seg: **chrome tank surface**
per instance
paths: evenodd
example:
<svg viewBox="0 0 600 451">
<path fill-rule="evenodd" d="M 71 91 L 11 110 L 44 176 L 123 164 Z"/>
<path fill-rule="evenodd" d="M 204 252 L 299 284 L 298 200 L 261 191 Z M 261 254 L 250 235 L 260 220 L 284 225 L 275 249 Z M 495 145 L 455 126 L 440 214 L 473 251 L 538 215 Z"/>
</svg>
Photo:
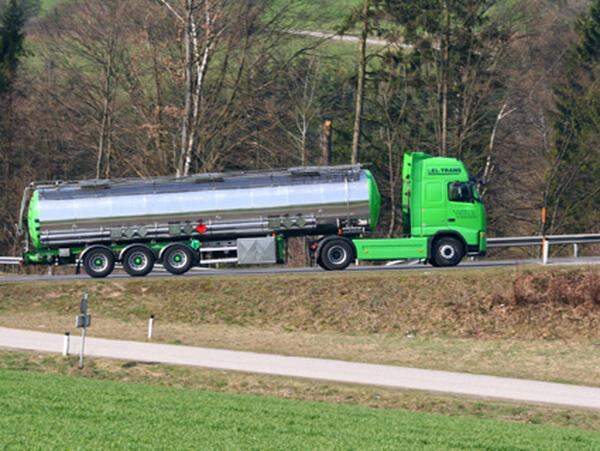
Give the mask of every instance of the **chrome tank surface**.
<svg viewBox="0 0 600 451">
<path fill-rule="evenodd" d="M 204 223 L 209 235 L 226 234 L 259 234 L 293 228 L 319 229 L 323 227 L 368 226 L 370 218 L 370 198 L 368 173 L 357 166 L 337 167 L 299 168 L 280 171 L 198 175 L 180 179 L 166 178 L 105 181 L 86 181 L 42 186 L 38 187 L 39 198 L 38 213 L 39 229 L 42 243 L 46 245 L 84 243 L 100 241 L 124 241 L 135 238 L 136 232 L 128 233 L 127 229 L 142 230 L 137 237 L 166 238 L 174 234 L 179 224 L 188 236 L 197 235 L 194 227 Z"/>
</svg>

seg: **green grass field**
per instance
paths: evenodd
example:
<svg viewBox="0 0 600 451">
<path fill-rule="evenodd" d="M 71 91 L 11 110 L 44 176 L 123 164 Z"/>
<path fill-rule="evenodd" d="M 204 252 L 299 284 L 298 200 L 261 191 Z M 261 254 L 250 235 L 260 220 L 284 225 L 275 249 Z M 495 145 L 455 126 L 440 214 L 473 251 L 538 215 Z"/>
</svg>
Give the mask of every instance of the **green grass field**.
<svg viewBox="0 0 600 451">
<path fill-rule="evenodd" d="M 361 2 L 358 0 L 275 0 L 273 10 L 280 11 L 283 7 L 287 11 L 286 15 L 292 18 L 300 29 L 324 31 L 337 29 L 355 6 Z"/>
<path fill-rule="evenodd" d="M 273 5 L 273 10 L 278 12 L 285 8 L 287 18 L 288 17 L 293 20 L 301 29 L 312 30 L 333 30 L 338 27 L 354 6 L 361 2 L 358 0 L 274 0 Z M 41 0 L 42 11 L 47 12 L 58 3 L 66 0 Z"/>
<path fill-rule="evenodd" d="M 472 449 L 590 449 L 600 447 L 600 433 L 535 425 L 521 425 L 489 420 L 470 419 L 392 410 L 293 401 L 267 397 L 213 393 L 188 389 L 166 388 L 17 371 L 1 370 L 0 375 L 0 445 L 4 448 L 68 449 L 79 448 L 136 448 L 303 449 L 396 449 L 400 448 L 439 449 L 457 448 Z"/>
</svg>

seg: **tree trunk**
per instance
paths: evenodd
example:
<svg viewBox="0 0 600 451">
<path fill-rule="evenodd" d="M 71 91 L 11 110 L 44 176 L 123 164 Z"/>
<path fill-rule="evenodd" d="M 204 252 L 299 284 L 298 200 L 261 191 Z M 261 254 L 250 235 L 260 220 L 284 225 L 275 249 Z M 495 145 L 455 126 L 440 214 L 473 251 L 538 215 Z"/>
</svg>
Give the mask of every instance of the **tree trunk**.
<svg viewBox="0 0 600 451">
<path fill-rule="evenodd" d="M 322 149 L 322 164 L 327 166 L 331 164 L 332 146 L 332 120 L 330 116 L 325 116 L 322 129 L 321 143 Z"/>
<path fill-rule="evenodd" d="M 442 105 L 441 122 L 441 136 L 440 151 L 443 156 L 447 155 L 448 151 L 448 94 L 449 72 L 449 57 L 450 35 L 450 16 L 448 8 L 448 2 L 444 1 L 444 29 L 442 65 L 442 97 L 441 101 Z"/>
<path fill-rule="evenodd" d="M 357 164 L 359 161 L 359 156 L 362 128 L 362 117 L 364 106 L 364 93 L 366 74 L 366 63 L 367 57 L 366 53 L 367 41 L 369 30 L 369 18 L 368 16 L 370 4 L 370 0 L 365 0 L 363 7 L 363 27 L 359 44 L 359 58 L 356 97 L 355 102 L 355 116 L 353 132 L 352 152 L 351 159 L 352 164 Z"/>
<path fill-rule="evenodd" d="M 191 158 L 189 145 L 190 133 L 192 126 L 192 99 L 194 88 L 193 72 L 194 60 L 194 54 L 192 46 L 193 18 L 194 0 L 186 0 L 186 9 L 184 35 L 185 69 L 185 96 L 184 111 L 182 120 L 180 153 L 176 168 L 176 176 L 181 177 L 186 175 L 186 166 L 190 166 L 188 162 Z"/>
<path fill-rule="evenodd" d="M 389 181 L 390 197 L 390 210 L 391 214 L 390 218 L 390 222 L 388 230 L 388 237 L 392 238 L 396 226 L 397 220 L 396 191 L 397 181 L 396 172 L 394 166 L 394 150 L 393 139 L 389 135 L 387 140 L 388 160 Z"/>
<path fill-rule="evenodd" d="M 110 137 L 111 133 L 112 119 L 113 77 L 113 65 L 112 42 L 107 55 L 105 71 L 103 107 L 99 137 L 97 161 L 96 168 L 96 178 L 100 179 L 103 175 L 106 179 L 110 177 L 110 153 L 111 141 Z"/>
</svg>

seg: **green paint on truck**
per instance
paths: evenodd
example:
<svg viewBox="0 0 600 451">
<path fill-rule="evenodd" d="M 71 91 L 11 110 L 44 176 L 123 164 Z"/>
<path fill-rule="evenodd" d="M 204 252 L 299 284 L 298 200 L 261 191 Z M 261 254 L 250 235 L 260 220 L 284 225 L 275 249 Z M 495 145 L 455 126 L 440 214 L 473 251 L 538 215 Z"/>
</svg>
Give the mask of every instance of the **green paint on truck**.
<svg viewBox="0 0 600 451">
<path fill-rule="evenodd" d="M 368 188 L 370 201 L 370 224 L 371 230 L 375 230 L 377 226 L 380 214 L 381 206 L 381 195 L 378 189 L 377 184 L 370 170 L 364 170 L 367 177 Z"/>
<path fill-rule="evenodd" d="M 28 220 L 28 227 L 31 243 L 34 249 L 38 249 L 41 248 L 41 245 L 39 229 L 39 193 L 36 189 L 32 195 L 29 204 L 27 222 Z"/>
</svg>

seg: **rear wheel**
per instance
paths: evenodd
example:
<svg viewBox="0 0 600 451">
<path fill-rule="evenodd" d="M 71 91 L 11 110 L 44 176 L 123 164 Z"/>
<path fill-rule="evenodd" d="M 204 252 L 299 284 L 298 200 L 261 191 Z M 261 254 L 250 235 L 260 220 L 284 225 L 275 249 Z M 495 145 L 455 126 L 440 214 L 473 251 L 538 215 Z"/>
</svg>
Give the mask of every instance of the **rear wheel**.
<svg viewBox="0 0 600 451">
<path fill-rule="evenodd" d="M 432 265 L 438 267 L 450 267 L 458 265 L 464 256 L 464 246 L 458 239 L 451 237 L 445 237 L 435 241 L 433 248 L 433 254 L 431 260 Z"/>
<path fill-rule="evenodd" d="M 342 270 L 347 268 L 351 263 L 354 257 L 354 250 L 352 246 L 348 241 L 341 239 L 334 239 L 325 243 L 319 254 L 319 258 L 321 266 L 328 270 Z"/>
<path fill-rule="evenodd" d="M 126 251 L 122 260 L 123 267 L 128 274 L 133 277 L 143 277 L 150 273 L 153 269 L 155 261 L 155 257 L 153 251 L 147 247 L 143 246 L 136 246 Z"/>
<path fill-rule="evenodd" d="M 84 271 L 90 276 L 96 278 L 104 278 L 111 274 L 115 266 L 115 258 L 112 251 L 103 247 L 95 247 L 88 250 L 85 254 L 83 260 Z"/>
<path fill-rule="evenodd" d="M 194 252 L 188 247 L 184 245 L 173 245 L 166 250 L 163 256 L 162 263 L 166 270 L 172 274 L 177 275 L 182 275 L 191 269 L 195 262 Z"/>
</svg>

